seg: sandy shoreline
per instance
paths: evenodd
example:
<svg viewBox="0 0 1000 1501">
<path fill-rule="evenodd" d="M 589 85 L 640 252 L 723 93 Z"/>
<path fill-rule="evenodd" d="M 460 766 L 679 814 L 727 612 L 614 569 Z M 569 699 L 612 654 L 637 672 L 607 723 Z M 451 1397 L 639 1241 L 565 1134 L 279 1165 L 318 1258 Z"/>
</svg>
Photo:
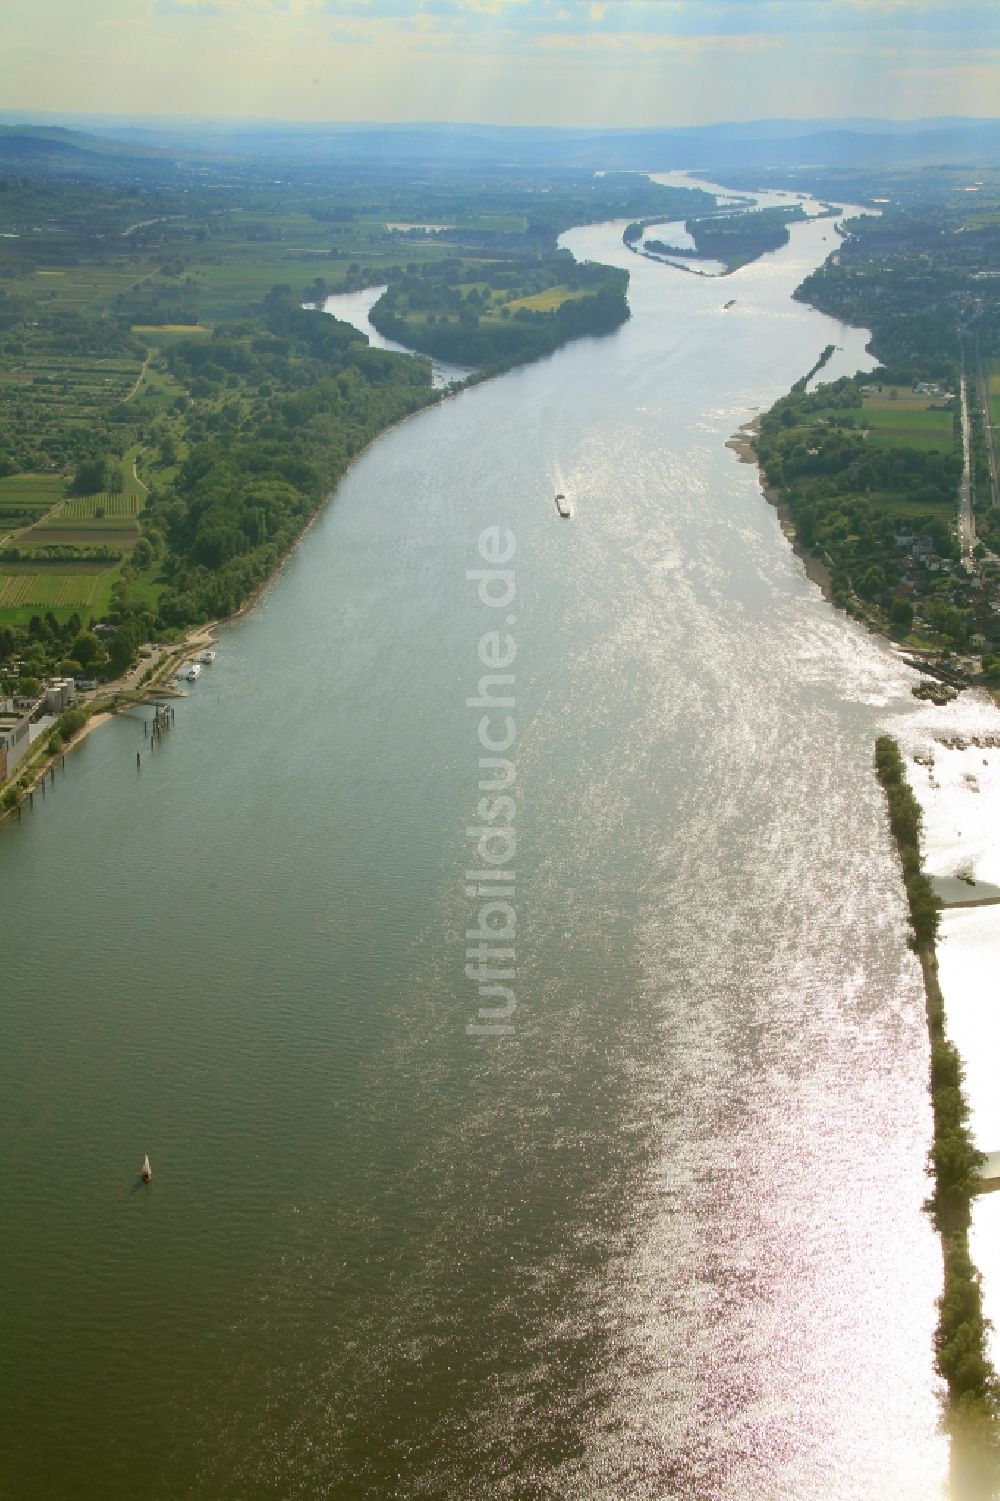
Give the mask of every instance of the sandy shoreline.
<svg viewBox="0 0 1000 1501">
<path fill-rule="evenodd" d="M 790 511 L 777 489 L 768 486 L 759 467 L 752 439 L 759 431 L 761 418 L 757 417 L 741 425 L 724 445 L 735 453 L 740 463 L 757 465 L 760 489 L 767 502 L 775 509 L 781 529 L 796 555 L 802 562 L 807 575 L 820 589 L 825 599 L 836 608 L 833 597 L 831 573 L 827 565 L 799 543 Z"/>
</svg>

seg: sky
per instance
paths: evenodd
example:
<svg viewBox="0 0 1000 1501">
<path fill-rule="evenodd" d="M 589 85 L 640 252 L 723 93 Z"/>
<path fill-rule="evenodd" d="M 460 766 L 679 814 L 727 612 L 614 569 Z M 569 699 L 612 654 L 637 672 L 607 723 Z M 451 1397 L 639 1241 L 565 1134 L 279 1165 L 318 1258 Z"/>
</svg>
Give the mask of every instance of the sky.
<svg viewBox="0 0 1000 1501">
<path fill-rule="evenodd" d="M 238 117 L 314 121 L 437 121 L 612 127 L 666 126 L 784 117 L 1000 115 L 1000 5 L 993 0 L 84 0 L 0 3 L 1 106 L 7 111 Z"/>
</svg>

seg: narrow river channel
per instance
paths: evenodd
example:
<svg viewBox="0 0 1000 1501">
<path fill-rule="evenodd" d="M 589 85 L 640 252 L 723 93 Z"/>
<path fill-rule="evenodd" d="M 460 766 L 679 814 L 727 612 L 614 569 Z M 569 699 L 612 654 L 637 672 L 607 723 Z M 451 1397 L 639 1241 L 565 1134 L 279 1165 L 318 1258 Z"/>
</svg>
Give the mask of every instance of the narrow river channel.
<svg viewBox="0 0 1000 1501">
<path fill-rule="evenodd" d="M 791 300 L 793 288 L 832 249 L 829 219 L 795 226 L 788 248 L 718 281 L 628 255 L 614 224 L 571 232 L 574 254 L 628 266 L 632 320 L 618 332 L 459 395 L 385 435 L 359 462 L 257 610 L 221 635 L 218 658 L 177 708 L 176 727 L 135 772 L 142 724 L 124 715 L 90 738 L 29 817 L 0 827 L 4 977 L 1 995 L 0 1494 L 23 1501 L 287 1497 L 398 1501 L 924 1501 L 941 1496 L 946 1465 L 931 1352 L 941 1255 L 922 1207 L 929 1128 L 923 1000 L 871 755 L 878 729 L 912 702 L 888 651 L 825 605 L 726 437 L 837 344 L 832 376 L 866 365 L 864 337 Z M 516 1003 L 506 1035 L 470 1035 L 482 1003 L 465 954 L 482 899 L 465 891 L 477 855 L 481 637 L 510 634 L 516 785 Z M 481 534 L 511 533 L 514 598 L 486 606 L 477 592 Z M 155 1174 L 146 1190 L 134 1181 L 145 1151 Z"/>
</svg>

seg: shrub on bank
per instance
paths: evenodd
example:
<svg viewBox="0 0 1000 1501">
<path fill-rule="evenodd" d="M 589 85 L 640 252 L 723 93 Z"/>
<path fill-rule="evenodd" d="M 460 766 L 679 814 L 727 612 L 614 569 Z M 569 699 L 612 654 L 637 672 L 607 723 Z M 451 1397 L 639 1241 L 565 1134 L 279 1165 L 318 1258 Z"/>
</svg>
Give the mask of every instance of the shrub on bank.
<svg viewBox="0 0 1000 1501">
<path fill-rule="evenodd" d="M 87 720 L 87 714 L 83 709 L 72 708 L 63 712 L 56 721 L 54 738 L 59 737 L 62 742 L 67 742 L 80 732 Z"/>
<path fill-rule="evenodd" d="M 886 794 L 891 829 L 904 871 L 911 925 L 917 942 L 932 942 L 938 933 L 940 903 L 929 880 L 921 871 L 920 843 L 922 830 L 922 810 L 906 779 L 904 764 L 897 744 L 891 736 L 882 736 L 876 741 L 875 758 L 877 774 Z"/>
</svg>

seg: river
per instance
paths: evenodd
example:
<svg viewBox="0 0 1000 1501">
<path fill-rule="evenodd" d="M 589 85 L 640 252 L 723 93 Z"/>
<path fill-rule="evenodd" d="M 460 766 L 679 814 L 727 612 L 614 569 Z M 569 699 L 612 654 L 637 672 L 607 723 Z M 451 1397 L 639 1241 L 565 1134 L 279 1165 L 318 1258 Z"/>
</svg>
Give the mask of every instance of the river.
<svg viewBox="0 0 1000 1501">
<path fill-rule="evenodd" d="M 794 226 L 789 246 L 719 283 L 628 255 L 617 224 L 567 235 L 575 254 L 628 266 L 632 320 L 619 331 L 462 393 L 386 434 L 361 460 L 255 611 L 222 633 L 218 658 L 177 708 L 175 729 L 150 751 L 137 717 L 121 716 L 87 740 L 24 820 L 0 826 L 3 939 L 0 1173 L 0 1494 L 24 1501 L 279 1497 L 598 1501 L 923 1501 L 940 1496 L 947 1463 L 931 1356 L 941 1252 L 922 1209 L 930 1125 L 923 998 L 871 749 L 882 725 L 909 712 L 908 680 L 883 646 L 825 605 L 726 438 L 837 343 L 831 377 L 866 364 L 864 337 L 791 300 L 792 289 L 830 250 L 827 220 Z M 478 834 L 480 646 L 494 629 L 512 663 L 516 817 L 516 1007 L 484 1034 L 466 952 L 482 898 L 465 893 Z M 470 574 L 512 546 L 513 599 L 487 606 Z M 556 517 L 556 489 L 572 500 L 573 520 Z M 147 1151 L 154 1180 L 136 1182 Z"/>
</svg>

